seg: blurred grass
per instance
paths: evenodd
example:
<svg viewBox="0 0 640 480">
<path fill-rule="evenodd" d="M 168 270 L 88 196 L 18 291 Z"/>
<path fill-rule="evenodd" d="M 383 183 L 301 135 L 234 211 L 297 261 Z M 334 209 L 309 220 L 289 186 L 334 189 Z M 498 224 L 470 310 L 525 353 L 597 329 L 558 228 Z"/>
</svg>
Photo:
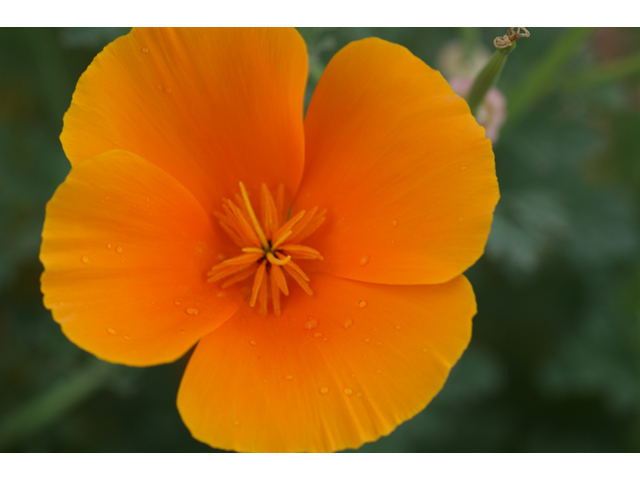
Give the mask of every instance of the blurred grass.
<svg viewBox="0 0 640 480">
<path fill-rule="evenodd" d="M 640 29 L 530 29 L 531 37 L 518 42 L 498 85 L 507 96 L 510 119 L 494 149 L 502 195 L 485 255 L 468 273 L 477 295 L 479 313 L 475 319 L 473 341 L 444 388 L 428 408 L 388 436 L 359 449 L 363 451 L 636 451 L 640 449 L 640 234 Z M 186 359 L 167 366 L 137 369 L 102 364 L 66 340 L 41 303 L 38 252 L 45 205 L 70 168 L 57 138 L 78 77 L 102 47 L 128 29 L 59 29 L 0 29 L 0 413 L 0 450 L 17 451 L 211 451 L 191 437 L 176 412 L 175 397 Z M 504 34 L 507 27 L 491 29 L 301 29 L 310 53 L 309 97 L 329 59 L 347 42 L 374 35 L 403 45 L 436 69 L 439 53 L 448 42 L 459 38 L 468 49 L 479 43 L 491 48 L 493 38 Z"/>
</svg>

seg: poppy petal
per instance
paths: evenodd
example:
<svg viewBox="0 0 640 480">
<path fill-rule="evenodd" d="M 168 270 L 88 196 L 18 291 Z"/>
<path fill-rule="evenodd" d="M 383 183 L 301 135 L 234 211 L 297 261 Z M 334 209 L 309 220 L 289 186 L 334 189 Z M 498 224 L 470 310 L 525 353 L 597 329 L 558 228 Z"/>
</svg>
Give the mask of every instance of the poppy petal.
<svg viewBox="0 0 640 480">
<path fill-rule="evenodd" d="M 326 223 L 305 242 L 323 254 L 324 262 L 314 262 L 312 267 L 337 276 L 376 283 L 399 284 L 441 283 L 459 275 L 481 256 L 490 230 L 493 211 L 499 195 L 491 144 L 473 118 L 465 101 L 454 94 L 442 76 L 401 46 L 371 38 L 351 43 L 335 55 L 327 67 L 314 93 L 305 120 L 306 152 L 304 177 L 295 201 L 295 211 L 317 207 L 327 209 Z"/>
<path fill-rule="evenodd" d="M 307 55 L 304 41 L 294 29 L 203 29 L 136 29 L 107 46 L 96 58 L 79 80 L 70 108 L 65 116 L 61 142 L 72 165 L 76 165 L 106 151 L 120 149 L 132 152 L 154 163 L 173 176 L 193 193 L 207 211 L 218 210 L 223 197 L 231 197 L 236 193 L 239 181 L 243 181 L 249 190 L 257 192 L 262 182 L 274 189 L 283 182 L 290 198 L 297 189 L 302 173 L 304 149 L 303 126 L 303 101 L 307 78 Z"/>
<path fill-rule="evenodd" d="M 228 247 L 222 246 L 213 233 L 208 217 L 196 199 L 170 175 L 151 163 L 128 152 L 111 151 L 75 166 L 48 204 L 40 256 L 45 269 L 41 279 L 44 302 L 71 342 L 105 360 L 139 366 L 170 362 L 180 357 L 200 338 L 221 324 L 236 311 L 242 300 L 206 282 L 206 273 Z"/>
<path fill-rule="evenodd" d="M 230 320 L 200 341 L 188 364 L 178 395 L 178 407 L 185 423 L 195 438 L 218 448 L 242 451 L 331 451 L 354 448 L 388 434 L 399 424 L 420 412 L 442 387 L 452 366 L 462 354 L 470 339 L 472 318 L 476 311 L 475 299 L 471 286 L 463 275 L 445 284 L 418 286 L 381 285 L 316 274 L 313 279 L 314 296 L 294 295 L 284 298 L 281 317 L 262 317 L 253 309 L 243 306 Z"/>
</svg>

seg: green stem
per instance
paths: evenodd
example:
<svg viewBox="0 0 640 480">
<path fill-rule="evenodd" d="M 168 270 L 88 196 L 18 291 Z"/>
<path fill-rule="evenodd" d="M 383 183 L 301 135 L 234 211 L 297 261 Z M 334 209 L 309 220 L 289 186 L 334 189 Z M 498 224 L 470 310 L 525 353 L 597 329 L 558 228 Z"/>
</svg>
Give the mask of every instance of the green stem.
<svg viewBox="0 0 640 480">
<path fill-rule="evenodd" d="M 471 114 L 475 116 L 477 110 L 487 93 L 497 82 L 505 65 L 508 54 L 516 48 L 515 41 L 511 46 L 501 49 L 496 50 L 492 57 L 482 71 L 478 74 L 468 95 L 467 101 L 471 110 Z"/>
<path fill-rule="evenodd" d="M 85 400 L 111 380 L 114 365 L 100 361 L 95 361 L 58 383 L 51 389 L 43 394 L 36 397 L 15 411 L 9 413 L 0 423 L 0 451 L 5 451 L 11 446 L 37 433 Z"/>
</svg>

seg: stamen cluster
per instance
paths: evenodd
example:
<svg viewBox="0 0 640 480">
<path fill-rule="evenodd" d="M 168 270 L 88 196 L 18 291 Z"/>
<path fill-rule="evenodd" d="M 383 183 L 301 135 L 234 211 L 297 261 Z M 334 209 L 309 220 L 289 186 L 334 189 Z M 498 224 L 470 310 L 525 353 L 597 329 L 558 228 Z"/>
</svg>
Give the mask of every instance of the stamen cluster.
<svg viewBox="0 0 640 480">
<path fill-rule="evenodd" d="M 297 282 L 308 295 L 313 293 L 308 284 L 309 278 L 293 260 L 307 260 L 324 259 L 317 250 L 298 243 L 315 231 L 324 222 L 326 210 L 317 214 L 317 206 L 307 212 L 303 210 L 291 218 L 284 213 L 284 185 L 279 186 L 276 202 L 264 183 L 261 188 L 260 199 L 262 222 L 259 221 L 253 209 L 244 184 L 239 182 L 241 194 L 235 196 L 236 203 L 229 199 L 223 199 L 223 213 L 215 212 L 221 226 L 243 253 L 230 259 L 222 261 L 208 272 L 208 282 L 214 282 L 230 276 L 222 285 L 222 289 L 254 276 L 252 291 L 249 304 L 253 307 L 259 299 L 260 313 L 267 314 L 268 297 L 272 298 L 274 314 L 278 317 L 281 313 L 280 294 L 289 295 L 285 272 Z"/>
</svg>

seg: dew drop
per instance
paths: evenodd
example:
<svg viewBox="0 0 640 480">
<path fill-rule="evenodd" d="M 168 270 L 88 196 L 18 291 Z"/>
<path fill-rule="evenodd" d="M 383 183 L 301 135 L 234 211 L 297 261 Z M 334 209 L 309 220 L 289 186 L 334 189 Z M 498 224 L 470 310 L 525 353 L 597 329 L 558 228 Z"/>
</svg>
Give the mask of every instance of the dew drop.
<svg viewBox="0 0 640 480">
<path fill-rule="evenodd" d="M 81 260 L 82 260 L 82 263 L 87 264 L 89 263 L 89 257 L 85 256 L 83 256 Z"/>
<path fill-rule="evenodd" d="M 329 393 L 329 388 L 327 387 L 324 387 L 320 388 L 320 393 L 323 395 L 325 395 Z"/>
<path fill-rule="evenodd" d="M 173 303 L 177 306 L 181 305 L 181 302 L 177 300 Z"/>
<path fill-rule="evenodd" d="M 461 168 L 462 170 L 466 170 L 468 168 L 466 166 L 462 166 Z"/>
<path fill-rule="evenodd" d="M 353 320 L 351 319 L 347 319 L 344 323 L 344 328 L 348 328 L 352 326 L 353 324 Z"/>
<path fill-rule="evenodd" d="M 376 372 L 377 374 L 381 374 L 382 372 L 382 370 L 377 370 Z"/>
<path fill-rule="evenodd" d="M 316 338 L 318 338 L 322 336 L 322 333 L 321 332 L 317 332 L 312 335 Z"/>
<path fill-rule="evenodd" d="M 255 340 L 251 340 L 249 341 L 250 345 L 255 346 L 257 344 Z"/>
<path fill-rule="evenodd" d="M 370 256 L 368 255 L 366 255 L 362 257 L 359 262 L 361 266 L 364 266 L 368 264 L 370 260 Z"/>
<path fill-rule="evenodd" d="M 107 246 L 108 249 L 110 249 L 114 246 L 110 243 L 108 243 Z"/>
<path fill-rule="evenodd" d="M 224 291 L 220 291 L 216 293 L 217 297 L 221 298 L 226 296 L 226 293 Z"/>
<path fill-rule="evenodd" d="M 317 327 L 318 325 L 318 320 L 314 318 L 310 317 L 309 316 L 307 322 L 305 322 L 304 326 L 307 330 L 311 330 Z"/>
<path fill-rule="evenodd" d="M 117 248 L 116 246 L 116 251 L 119 255 L 120 254 L 123 252 L 123 248 L 122 246 L 118 246 Z"/>
<path fill-rule="evenodd" d="M 367 302 L 365 300 L 361 300 L 358 305 L 359 305 L 359 307 L 363 308 L 367 306 Z"/>
<path fill-rule="evenodd" d="M 111 335 L 116 335 L 116 330 L 111 327 L 109 327 L 108 329 L 107 327 L 107 332 Z"/>
<path fill-rule="evenodd" d="M 392 224 L 395 228 L 398 224 L 398 221 L 399 220 L 395 219 L 392 222 Z"/>
<path fill-rule="evenodd" d="M 240 421 L 236 419 L 236 420 L 233 421 L 233 425 L 235 426 L 239 426 L 240 425 Z"/>
<path fill-rule="evenodd" d="M 396 331 L 397 330 L 401 330 L 402 326 L 398 324 L 398 325 L 395 326 Z"/>
<path fill-rule="evenodd" d="M 347 396 L 351 396 L 353 392 L 351 389 L 347 388 L 346 389 L 345 387 L 344 392 Z"/>
<path fill-rule="evenodd" d="M 368 342 L 369 344 L 370 340 L 369 338 L 365 338 L 365 340 L 364 340 L 367 344 Z"/>
<path fill-rule="evenodd" d="M 132 338 L 128 335 L 124 335 L 124 339 L 126 340 L 130 340 Z"/>
<path fill-rule="evenodd" d="M 188 315 L 198 315 L 199 311 L 198 309 L 194 308 L 189 308 L 185 310 Z"/>
<path fill-rule="evenodd" d="M 289 381 L 293 380 L 294 376 L 293 378 L 293 375 L 289 374 L 290 375 L 286 375 L 285 378 L 285 379 Z"/>
<path fill-rule="evenodd" d="M 143 47 L 142 50 L 143 53 L 149 53 L 149 49 L 147 47 Z"/>
</svg>

